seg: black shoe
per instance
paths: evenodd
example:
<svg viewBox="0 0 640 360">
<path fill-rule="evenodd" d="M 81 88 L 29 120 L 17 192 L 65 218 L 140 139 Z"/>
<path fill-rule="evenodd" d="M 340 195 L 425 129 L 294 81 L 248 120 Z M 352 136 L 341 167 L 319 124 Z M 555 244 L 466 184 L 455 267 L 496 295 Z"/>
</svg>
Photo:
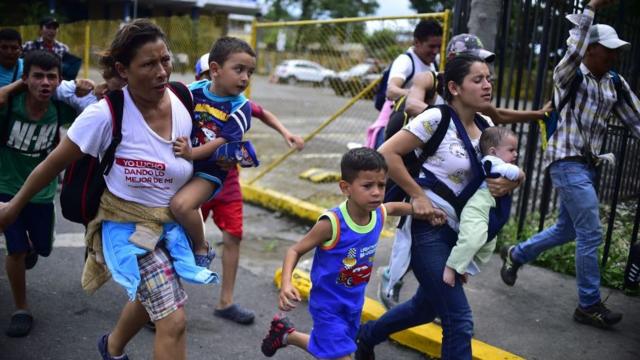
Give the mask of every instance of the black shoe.
<svg viewBox="0 0 640 360">
<path fill-rule="evenodd" d="M 25 260 L 25 269 L 28 270 L 34 268 L 38 260 L 38 253 L 34 250 L 30 250 L 30 252 L 26 255 Z"/>
<path fill-rule="evenodd" d="M 511 254 L 515 246 L 503 246 L 500 251 L 500 255 L 503 261 L 503 264 L 500 273 L 502 279 L 505 284 L 512 287 L 515 283 L 517 278 L 517 270 L 523 265 L 513 260 Z"/>
<path fill-rule="evenodd" d="M 261 350 L 266 357 L 272 357 L 278 349 L 288 346 L 287 345 L 284 340 L 285 334 L 289 334 L 295 331 L 295 327 L 290 322 L 287 317 L 279 317 L 277 314 L 273 319 L 268 333 L 262 341 Z"/>
<path fill-rule="evenodd" d="M 599 302 L 586 308 L 577 307 L 573 316 L 574 320 L 580 323 L 606 329 L 616 324 L 622 320 L 622 313 L 614 312 L 608 309 L 603 302 L 599 301 Z"/>
<path fill-rule="evenodd" d="M 363 342 L 360 336 L 359 332 L 356 340 L 357 348 L 355 354 L 355 360 L 375 360 L 375 354 L 373 348 Z M 361 330 L 363 328 L 360 328 L 360 332 Z"/>
</svg>

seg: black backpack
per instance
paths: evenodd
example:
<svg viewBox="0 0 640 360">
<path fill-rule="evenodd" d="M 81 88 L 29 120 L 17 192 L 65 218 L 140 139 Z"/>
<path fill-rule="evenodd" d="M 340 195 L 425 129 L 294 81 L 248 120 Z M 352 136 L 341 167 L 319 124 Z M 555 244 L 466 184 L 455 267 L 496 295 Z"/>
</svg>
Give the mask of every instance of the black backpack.
<svg viewBox="0 0 640 360">
<path fill-rule="evenodd" d="M 90 155 L 85 155 L 80 159 L 70 164 L 65 171 L 60 198 L 62 213 L 65 218 L 73 222 L 80 223 L 86 226 L 97 214 L 100 203 L 100 199 L 106 187 L 104 176 L 108 175 L 114 162 L 116 149 L 122 139 L 122 122 L 124 99 L 123 90 L 116 90 L 108 93 L 105 97 L 111 111 L 112 123 L 112 140 L 101 160 Z M 193 122 L 193 101 L 189 90 L 184 84 L 177 82 L 170 82 L 169 87 L 177 96 L 190 113 Z"/>
<path fill-rule="evenodd" d="M 374 98 L 374 105 L 377 110 L 381 111 L 384 104 L 386 100 L 386 92 L 388 83 L 389 75 L 390 70 L 393 63 L 392 63 L 383 71 L 381 79 L 376 91 Z M 412 67 L 411 68 L 411 72 L 404 82 L 403 87 L 411 80 L 414 74 L 415 70 L 415 64 L 413 58 L 408 51 L 404 53 L 410 58 Z"/>
</svg>

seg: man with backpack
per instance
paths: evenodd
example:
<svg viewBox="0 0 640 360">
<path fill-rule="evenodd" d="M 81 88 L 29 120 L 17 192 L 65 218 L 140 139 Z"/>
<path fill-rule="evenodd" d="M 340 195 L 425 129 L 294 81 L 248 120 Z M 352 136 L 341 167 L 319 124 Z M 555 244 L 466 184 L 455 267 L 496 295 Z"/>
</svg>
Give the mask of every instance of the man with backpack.
<svg viewBox="0 0 640 360">
<path fill-rule="evenodd" d="M 27 89 L 10 97 L 8 103 L 0 108 L 0 202 L 8 202 L 15 195 L 31 172 L 48 154 L 57 145 L 59 138 L 59 125 L 74 121 L 76 114 L 72 108 L 51 99 L 60 81 L 60 60 L 55 54 L 43 51 L 33 51 L 25 57 L 22 79 Z M 33 317 L 29 309 L 26 296 L 26 270 L 34 267 L 39 256 L 47 257 L 52 252 L 54 217 L 55 213 L 53 201 L 57 187 L 57 181 L 53 181 L 35 196 L 20 214 L 16 222 L 4 230 L 7 248 L 6 269 L 11 288 L 16 309 L 11 318 L 6 334 L 12 337 L 21 337 L 28 335 L 33 323 Z"/>
<path fill-rule="evenodd" d="M 592 25 L 595 11 L 612 1 L 608 0 L 591 0 L 581 14 L 568 15 L 567 19 L 574 24 L 567 42 L 568 48 L 564 57 L 555 68 L 553 76 L 555 86 L 554 101 L 559 105 L 557 126 L 554 132 L 548 135 L 548 142 L 543 160 L 559 196 L 560 204 L 558 217 L 555 224 L 516 246 L 505 247 L 500 251 L 503 262 L 501 273 L 502 280 L 511 287 L 515 284 L 517 272 L 522 265 L 533 260 L 544 251 L 576 239 L 576 275 L 579 303 L 573 315 L 574 320 L 581 323 L 606 329 L 621 321 L 623 314 L 609 310 L 600 298 L 600 273 L 598 265 L 598 248 L 602 241 L 602 229 L 599 213 L 599 201 L 594 185 L 596 166 L 603 161 L 600 153 L 610 117 L 614 116 L 627 126 L 636 137 L 640 137 L 640 102 L 624 79 L 612 70 L 622 49 L 629 47 L 629 43 L 620 39 L 612 27 L 602 24 Z"/>
<path fill-rule="evenodd" d="M 436 20 L 421 20 L 415 28 L 413 44 L 406 52 L 398 56 L 384 73 L 378 88 L 375 98 L 376 107 L 380 112 L 377 119 L 367 130 L 367 147 L 378 148 L 384 138 L 384 129 L 389 119 L 394 101 L 408 94 L 414 74 L 429 71 L 437 72 L 437 67 L 434 63 L 436 56 L 440 51 L 441 47 L 443 30 L 441 25 Z"/>
</svg>

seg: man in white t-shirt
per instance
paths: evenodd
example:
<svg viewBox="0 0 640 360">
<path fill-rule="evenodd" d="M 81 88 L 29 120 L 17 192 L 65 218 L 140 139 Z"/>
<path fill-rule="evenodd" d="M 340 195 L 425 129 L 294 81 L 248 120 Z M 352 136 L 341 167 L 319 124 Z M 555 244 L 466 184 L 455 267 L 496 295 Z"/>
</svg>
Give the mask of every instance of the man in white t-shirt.
<svg viewBox="0 0 640 360">
<path fill-rule="evenodd" d="M 400 55 L 395 59 L 390 69 L 386 95 L 388 99 L 394 101 L 407 94 L 411 85 L 411 78 L 413 74 L 429 71 L 437 71 L 434 61 L 441 48 L 443 31 L 441 26 L 436 20 L 421 20 L 414 30 L 414 40 L 413 45 L 407 52 Z"/>
<path fill-rule="evenodd" d="M 375 149 L 382 144 L 384 137 L 384 130 L 388 122 L 392 112 L 393 102 L 403 96 L 407 95 L 412 84 L 411 80 L 414 74 L 429 71 L 436 71 L 436 67 L 434 63 L 436 56 L 440 51 L 443 31 L 441 26 L 436 20 L 421 20 L 414 30 L 414 39 L 413 46 L 394 60 L 389 70 L 389 74 L 386 92 L 386 99 L 375 122 L 367 128 L 366 142 L 365 146 L 370 147 Z"/>
</svg>

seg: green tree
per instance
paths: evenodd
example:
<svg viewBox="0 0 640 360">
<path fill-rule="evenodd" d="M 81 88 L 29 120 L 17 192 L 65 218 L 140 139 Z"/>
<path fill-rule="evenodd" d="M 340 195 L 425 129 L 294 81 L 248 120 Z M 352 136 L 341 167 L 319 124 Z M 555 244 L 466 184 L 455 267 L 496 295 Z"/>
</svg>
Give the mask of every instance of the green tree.
<svg viewBox="0 0 640 360">
<path fill-rule="evenodd" d="M 410 0 L 411 7 L 419 13 L 425 13 L 440 12 L 446 9 L 450 9 L 453 7 L 455 0 L 444 0 L 440 1 L 436 0 Z"/>
<path fill-rule="evenodd" d="M 353 17 L 369 15 L 374 13 L 377 9 L 379 5 L 377 0 L 353 0 L 349 1 L 337 0 L 268 0 L 269 11 L 265 16 L 266 19 L 277 21 L 281 20 L 294 19 L 298 20 Z"/>
<path fill-rule="evenodd" d="M 366 16 L 374 13 L 379 6 L 377 0 L 354 0 L 350 1 L 336 0 L 268 0 L 269 10 L 265 16 L 266 19 L 274 21 L 287 20 L 305 20 L 324 19 Z M 365 27 L 363 23 L 356 23 L 352 24 L 325 25 L 321 27 L 315 26 L 302 26 L 297 28 L 295 33 L 288 45 L 295 50 L 299 50 L 302 44 L 319 43 L 324 47 L 331 47 L 330 43 L 336 40 L 347 41 L 364 36 Z M 267 42 L 275 40 L 276 31 L 266 37 Z M 328 34 L 335 35 L 337 39 L 332 39 Z"/>
</svg>

